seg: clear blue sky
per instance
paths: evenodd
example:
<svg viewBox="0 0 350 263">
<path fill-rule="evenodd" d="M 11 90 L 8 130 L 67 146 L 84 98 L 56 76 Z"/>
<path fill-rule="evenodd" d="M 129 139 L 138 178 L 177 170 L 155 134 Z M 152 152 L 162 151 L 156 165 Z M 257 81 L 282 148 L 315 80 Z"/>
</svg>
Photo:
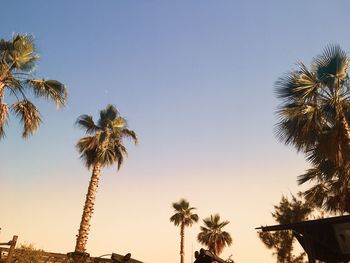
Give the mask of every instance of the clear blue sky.
<svg viewBox="0 0 350 263">
<path fill-rule="evenodd" d="M 119 175 L 115 177 L 115 169 L 105 169 L 98 196 L 88 249 L 94 256 L 112 251 L 122 253 L 132 252 L 138 259 L 148 262 L 178 262 L 178 230 L 167 221 L 171 214 L 170 204 L 182 197 L 188 198 L 192 205 L 197 207 L 201 218 L 217 212 L 232 223 L 229 229 L 235 242 L 223 255 L 233 254 L 237 262 L 274 261 L 258 239 L 254 230 L 257 225 L 273 223 L 270 212 L 283 193 L 297 192 L 296 178 L 306 167 L 302 156 L 281 144 L 274 138 L 273 127 L 276 121 L 274 114 L 278 102 L 273 95 L 273 84 L 279 76 L 291 69 L 299 59 L 307 64 L 329 43 L 339 43 L 345 50 L 350 51 L 348 12 L 350 5 L 348 1 L 233 1 L 173 1 L 7 1 L 3 3 L 0 27 L 0 38 L 9 39 L 13 33 L 33 34 L 41 57 L 36 75 L 61 80 L 69 88 L 69 103 L 65 109 L 56 111 L 53 105 L 42 101 L 37 101 L 45 121 L 37 134 L 27 140 L 20 139 L 20 128 L 13 117 L 9 124 L 7 138 L 0 142 L 0 199 L 5 210 L 0 214 L 1 240 L 18 233 L 22 242 L 26 241 L 48 250 L 64 253 L 73 250 L 84 198 L 90 174 L 79 159 L 74 147 L 82 132 L 73 126 L 79 114 L 96 114 L 109 103 L 116 105 L 140 138 L 140 146 L 130 146 L 130 155 Z M 188 231 L 186 254 L 189 263 L 192 250 L 200 247 L 195 241 L 198 225 Z"/>
</svg>

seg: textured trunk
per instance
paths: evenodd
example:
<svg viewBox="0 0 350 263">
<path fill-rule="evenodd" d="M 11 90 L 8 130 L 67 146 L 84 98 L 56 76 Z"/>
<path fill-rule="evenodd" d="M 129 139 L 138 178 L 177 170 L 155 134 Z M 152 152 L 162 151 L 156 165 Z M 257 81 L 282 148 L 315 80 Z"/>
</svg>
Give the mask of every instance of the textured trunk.
<svg viewBox="0 0 350 263">
<path fill-rule="evenodd" d="M 342 137 L 338 146 L 338 153 L 336 159 L 337 166 L 345 166 L 345 174 L 346 174 L 343 186 L 341 190 L 341 205 L 342 215 L 345 211 L 349 212 L 350 208 L 349 199 L 348 201 L 349 196 L 348 195 L 349 191 L 350 169 L 349 163 L 350 159 L 350 129 L 349 124 L 347 118 L 347 112 L 342 105 L 338 113 L 340 118 L 340 124 L 343 131 L 341 135 Z M 337 77 L 337 98 L 341 88 L 340 79 L 341 78 Z"/>
<path fill-rule="evenodd" d="M 0 79 L 0 104 L 4 103 L 3 102 L 4 96 L 4 91 L 5 85 Z"/>
<path fill-rule="evenodd" d="M 90 223 L 92 215 L 93 214 L 96 195 L 97 190 L 99 182 L 100 175 L 101 165 L 100 163 L 96 163 L 93 168 L 93 170 L 91 178 L 89 185 L 85 203 L 82 216 L 79 230 L 76 242 L 75 251 L 75 252 L 84 253 L 86 249 L 86 245 L 90 228 Z"/>
<path fill-rule="evenodd" d="M 184 263 L 184 253 L 185 255 L 184 250 L 184 227 L 185 229 L 184 223 L 182 223 L 180 229 L 180 256 L 181 260 L 180 258 L 180 263 Z"/>
<path fill-rule="evenodd" d="M 4 92 L 5 84 L 1 82 L 1 79 L 0 82 L 0 140 L 5 134 L 4 130 L 8 115 L 9 109 L 8 105 L 5 103 L 3 103 L 4 99 Z"/>
<path fill-rule="evenodd" d="M 339 166 L 343 165 L 343 162 L 350 158 L 350 129 L 349 124 L 343 111 L 342 110 L 339 114 L 340 124 L 339 138 L 338 149 L 338 153 L 336 157 L 336 164 Z"/>
<path fill-rule="evenodd" d="M 341 194 L 340 209 L 342 213 L 346 212 L 350 212 L 349 196 L 349 192 L 350 184 L 349 186 L 350 176 L 350 167 L 349 163 L 350 159 L 350 129 L 349 124 L 345 115 L 343 109 L 340 113 L 340 123 L 342 132 L 340 142 L 338 146 L 338 154 L 336 157 L 336 162 L 338 167 L 344 166 L 346 176 L 343 179 L 343 185 L 341 189 Z"/>
<path fill-rule="evenodd" d="M 349 161 L 350 149 L 349 151 L 350 145 L 350 129 L 346 114 L 346 107 L 344 110 L 344 106 L 343 103 L 340 99 L 340 95 L 342 87 L 341 82 L 340 84 L 341 81 L 338 75 L 337 76 L 334 82 L 335 86 L 334 88 L 335 92 L 335 98 L 336 102 L 335 102 L 338 107 L 336 105 L 336 110 L 337 118 L 339 119 L 340 123 L 340 130 L 338 130 L 338 141 L 339 139 L 338 146 L 338 152 L 335 159 L 336 163 L 338 167 L 343 165 L 343 163 Z"/>
</svg>

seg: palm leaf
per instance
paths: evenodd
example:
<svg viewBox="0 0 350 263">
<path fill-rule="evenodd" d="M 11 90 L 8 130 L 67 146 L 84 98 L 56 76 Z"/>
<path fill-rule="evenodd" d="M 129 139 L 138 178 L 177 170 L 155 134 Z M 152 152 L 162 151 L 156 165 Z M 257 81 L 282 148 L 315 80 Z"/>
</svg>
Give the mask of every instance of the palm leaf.
<svg viewBox="0 0 350 263">
<path fill-rule="evenodd" d="M 97 154 L 97 158 L 99 162 L 104 164 L 105 166 L 109 166 L 115 163 L 116 159 L 115 152 L 113 148 L 107 147 L 104 149 L 98 149 Z"/>
<path fill-rule="evenodd" d="M 67 91 L 65 85 L 56 80 L 47 80 L 29 79 L 28 81 L 27 79 L 27 83 L 33 90 L 35 95 L 39 97 L 42 97 L 53 100 L 58 108 L 65 105 L 67 98 Z"/>
<path fill-rule="evenodd" d="M 131 130 L 124 128 L 126 129 L 123 129 L 121 133 L 122 133 L 122 135 L 128 138 L 132 139 L 135 144 L 138 144 L 138 138 L 135 132 Z"/>
<path fill-rule="evenodd" d="M 99 127 L 94 123 L 93 118 L 91 115 L 82 115 L 80 116 L 79 116 L 76 122 L 76 125 L 81 128 L 85 130 L 87 134 L 92 134 L 99 130 Z"/>
<path fill-rule="evenodd" d="M 86 150 L 80 155 L 80 159 L 83 160 L 84 163 L 88 169 L 94 167 L 97 158 L 96 157 L 96 151 L 94 150 Z"/>
<path fill-rule="evenodd" d="M 313 64 L 313 68 L 314 68 L 319 79 L 324 81 L 328 79 L 337 77 L 341 80 L 347 76 L 347 72 L 349 64 L 349 60 L 345 51 L 341 49 L 339 45 L 335 44 L 330 44 L 324 49 L 322 54 L 314 58 Z"/>
<path fill-rule="evenodd" d="M 38 128 L 40 124 L 41 120 L 40 114 L 38 110 L 33 103 L 26 99 L 24 99 L 24 100 L 16 102 L 11 106 L 11 110 L 15 113 L 17 117 L 19 117 L 24 127 L 22 135 L 23 138 L 26 138 L 34 133 Z"/>
<path fill-rule="evenodd" d="M 322 176 L 322 174 L 319 169 L 315 168 L 309 168 L 306 173 L 298 176 L 298 180 L 297 181 L 299 185 L 303 184 L 310 181 L 316 180 Z"/>
<path fill-rule="evenodd" d="M 95 136 L 88 136 L 81 138 L 78 142 L 76 146 L 79 152 L 79 153 L 83 153 L 85 151 L 89 151 L 93 150 L 96 151 L 98 144 L 97 140 Z"/>
<path fill-rule="evenodd" d="M 35 62 L 39 57 L 35 52 L 34 40 L 32 36 L 28 35 L 14 35 L 12 42 L 7 45 L 8 50 L 7 57 L 8 63 L 13 65 L 16 69 L 27 71 L 32 70 L 35 64 Z"/>
<path fill-rule="evenodd" d="M 320 87 L 319 81 L 317 80 L 316 76 L 313 72 L 309 71 L 303 63 L 299 62 L 298 65 L 300 70 L 296 70 L 289 73 L 285 74 L 285 76 L 278 79 L 275 84 L 277 97 L 290 101 L 294 102 L 303 99 L 310 99 L 316 95 L 319 87 Z"/>
<path fill-rule="evenodd" d="M 98 125 L 101 127 L 106 127 L 108 123 L 112 122 L 116 119 L 119 114 L 117 108 L 110 104 L 106 106 L 106 108 L 100 111 L 100 118 L 98 122 Z"/>
<path fill-rule="evenodd" d="M 17 79 L 12 75 L 10 74 L 4 81 L 5 86 L 9 91 L 10 89 L 10 95 L 14 95 L 17 97 L 25 97 L 24 93 L 24 89 L 21 81 Z"/>
<path fill-rule="evenodd" d="M 276 125 L 275 130 L 276 137 L 287 145 L 291 144 L 295 146 L 299 152 L 301 150 L 305 151 L 306 150 L 317 141 L 318 135 L 320 134 L 323 124 L 320 120 L 320 109 L 315 105 L 311 103 L 291 103 L 285 105 L 278 110 L 277 114 L 280 120 L 278 124 Z"/>
<path fill-rule="evenodd" d="M 126 127 L 127 121 L 123 118 L 119 116 L 117 117 L 116 118 L 112 120 L 111 125 L 112 123 L 112 128 L 115 129 L 121 129 L 125 127 Z"/>
<path fill-rule="evenodd" d="M 117 170 L 121 170 L 120 169 L 124 161 L 124 155 L 127 155 L 127 152 L 124 146 L 121 149 L 120 145 L 115 144 L 114 151 L 114 161 L 117 161 Z"/>
</svg>

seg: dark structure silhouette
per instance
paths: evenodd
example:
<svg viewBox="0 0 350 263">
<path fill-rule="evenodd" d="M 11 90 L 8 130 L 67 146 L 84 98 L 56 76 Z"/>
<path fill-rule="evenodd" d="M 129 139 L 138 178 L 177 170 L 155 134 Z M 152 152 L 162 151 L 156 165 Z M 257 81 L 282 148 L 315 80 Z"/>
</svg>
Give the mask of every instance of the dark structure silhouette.
<svg viewBox="0 0 350 263">
<path fill-rule="evenodd" d="M 345 263 L 350 261 L 350 215 L 342 216 L 306 221 L 295 223 L 280 225 L 268 226 L 256 228 L 265 231 L 274 231 L 291 230 L 307 254 L 309 263 L 316 263 L 316 259 L 327 263 Z"/>
<path fill-rule="evenodd" d="M 15 248 L 17 242 L 18 236 L 14 235 L 12 239 L 8 242 L 2 243 L 0 243 L 0 246 L 9 246 L 9 248 L 6 248 L 0 247 L 0 263 L 4 262 L 9 263 L 13 262 L 12 261 L 13 256 Z M 6 260 L 4 259 L 3 258 L 3 254 L 6 254 Z M 0 229 L 1 231 L 1 227 Z"/>
<path fill-rule="evenodd" d="M 194 263 L 210 263 L 214 262 L 221 263 L 226 263 L 226 261 L 220 258 L 213 253 L 208 250 L 201 249 L 198 253 L 198 251 L 195 252 L 195 259 Z"/>
</svg>

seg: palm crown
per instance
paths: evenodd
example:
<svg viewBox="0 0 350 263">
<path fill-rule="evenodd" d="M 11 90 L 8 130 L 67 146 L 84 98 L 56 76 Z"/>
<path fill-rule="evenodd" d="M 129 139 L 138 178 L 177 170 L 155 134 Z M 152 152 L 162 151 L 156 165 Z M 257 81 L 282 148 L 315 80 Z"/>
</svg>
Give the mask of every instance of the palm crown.
<svg viewBox="0 0 350 263">
<path fill-rule="evenodd" d="M 336 158 L 341 162 L 343 152 L 335 152 L 347 137 L 348 127 L 344 127 L 348 123 L 342 123 L 343 119 L 349 111 L 349 79 L 347 73 L 349 62 L 345 52 L 338 46 L 328 46 L 321 55 L 315 58 L 313 62 L 310 71 L 302 62 L 298 63 L 299 69 L 291 72 L 287 74 L 276 82 L 277 90 L 277 96 L 283 100 L 278 113 L 280 120 L 277 126 L 277 134 L 279 138 L 287 144 L 293 144 L 298 150 L 302 150 L 308 152 L 313 152 L 317 147 L 332 146 L 328 156 L 331 160 Z"/>
<path fill-rule="evenodd" d="M 232 239 L 231 235 L 227 232 L 222 230 L 222 228 L 229 224 L 229 221 L 224 221 L 220 222 L 220 214 L 215 214 L 203 220 L 205 226 L 200 227 L 201 231 L 198 235 L 197 238 L 200 243 L 208 247 L 209 250 L 218 256 L 222 252 L 225 246 L 230 246 L 232 243 Z"/>
<path fill-rule="evenodd" d="M 325 48 L 322 54 L 314 58 L 310 70 L 302 63 L 298 63 L 298 69 L 290 72 L 276 82 L 277 96 L 283 101 L 278 110 L 279 122 L 277 126 L 277 136 L 283 143 L 294 145 L 298 151 L 303 151 L 312 166 L 307 172 L 299 177 L 299 183 L 310 181 L 317 182 L 314 186 L 305 192 L 307 200 L 332 211 L 350 211 L 350 194 L 349 190 L 350 170 L 350 130 L 349 126 L 350 108 L 350 84 L 348 75 L 349 59 L 344 51 L 337 45 L 330 45 Z"/>
<path fill-rule="evenodd" d="M 174 209 L 175 213 L 172 217 L 171 215 L 170 221 L 174 223 L 174 225 L 178 226 L 182 224 L 186 226 L 191 226 L 193 223 L 198 222 L 198 215 L 191 212 L 196 208 L 189 206 L 189 202 L 185 199 L 181 199 L 178 203 L 173 203 L 172 205 Z"/>
<path fill-rule="evenodd" d="M 137 144 L 137 137 L 135 132 L 127 128 L 127 121 L 122 117 L 120 115 L 117 109 L 112 105 L 108 105 L 105 109 L 100 111 L 100 117 L 96 124 L 91 115 L 81 115 L 76 122 L 78 126 L 85 130 L 88 135 L 80 139 L 77 144 L 77 148 L 80 153 L 82 158 L 87 166 L 89 168 L 98 163 L 100 163 L 102 167 L 114 164 L 116 161 L 118 164 L 118 170 L 121 166 L 125 155 L 127 155 L 127 150 L 123 143 L 124 137 L 131 138 Z"/>
<path fill-rule="evenodd" d="M 33 73 L 36 63 L 39 57 L 36 52 L 32 37 L 27 35 L 14 35 L 12 39 L 8 41 L 1 39 L 0 42 L 0 138 L 5 136 L 4 126 L 6 125 L 10 110 L 20 119 L 24 126 L 22 136 L 27 137 L 33 134 L 38 128 L 41 121 L 40 113 L 33 103 L 29 100 L 27 95 L 28 91 L 32 92 L 36 97 L 43 97 L 52 100 L 59 107 L 65 105 L 67 97 L 67 91 L 64 85 L 56 80 L 36 79 Z M 14 99 L 13 103 L 9 105 L 4 100 L 6 95 L 13 95 Z"/>
</svg>

